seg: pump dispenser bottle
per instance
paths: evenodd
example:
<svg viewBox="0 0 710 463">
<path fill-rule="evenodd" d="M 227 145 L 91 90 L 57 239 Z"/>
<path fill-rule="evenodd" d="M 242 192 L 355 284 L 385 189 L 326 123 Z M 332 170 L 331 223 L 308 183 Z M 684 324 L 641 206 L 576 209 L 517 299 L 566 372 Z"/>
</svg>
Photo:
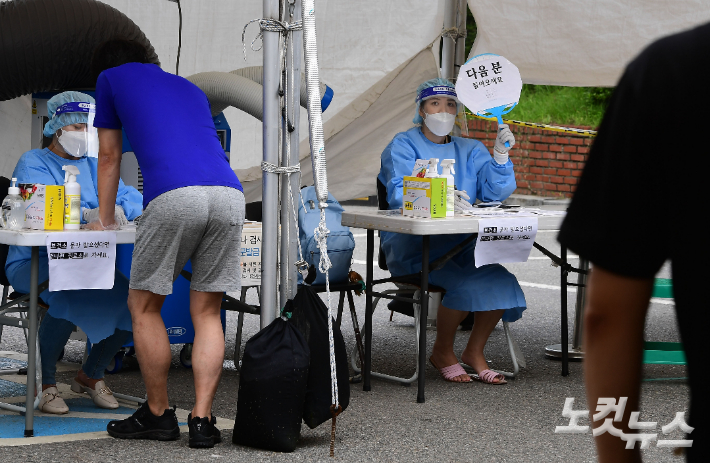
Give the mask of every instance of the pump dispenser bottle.
<svg viewBox="0 0 710 463">
<path fill-rule="evenodd" d="M 64 230 L 76 230 L 80 229 L 81 219 L 81 197 L 80 186 L 76 181 L 76 176 L 80 173 L 77 167 L 72 165 L 66 165 L 61 168 L 65 171 L 65 181 L 64 185 L 65 195 L 64 222 Z"/>
<path fill-rule="evenodd" d="M 429 160 L 429 164 L 427 172 L 425 176 L 425 178 L 437 178 L 439 177 L 438 170 L 438 158 L 430 158 Z"/>
<path fill-rule="evenodd" d="M 20 189 L 16 186 L 17 178 L 12 178 L 11 186 L 8 189 L 8 194 L 2 203 L 2 227 L 13 230 L 21 229 L 24 227 L 25 217 L 25 208 L 20 193 Z"/>
<path fill-rule="evenodd" d="M 455 172 L 454 167 L 455 159 L 445 159 L 441 161 L 442 172 L 441 177 L 446 178 L 447 182 L 447 194 L 446 217 L 454 217 L 455 192 L 455 181 L 453 175 Z"/>
</svg>

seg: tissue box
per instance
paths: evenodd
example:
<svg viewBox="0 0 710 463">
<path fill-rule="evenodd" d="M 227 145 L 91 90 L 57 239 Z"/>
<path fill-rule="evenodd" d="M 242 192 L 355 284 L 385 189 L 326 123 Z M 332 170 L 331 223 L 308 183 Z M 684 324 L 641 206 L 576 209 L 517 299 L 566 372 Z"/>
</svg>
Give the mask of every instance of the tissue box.
<svg viewBox="0 0 710 463">
<path fill-rule="evenodd" d="M 41 230 L 63 230 L 64 226 L 64 186 L 50 185 L 27 183 L 19 184 L 20 192 L 25 208 L 25 228 Z"/>
<path fill-rule="evenodd" d="M 446 218 L 446 204 L 447 182 L 446 178 L 425 178 L 406 176 L 403 179 L 403 215 L 407 216 L 431 218 Z"/>
</svg>

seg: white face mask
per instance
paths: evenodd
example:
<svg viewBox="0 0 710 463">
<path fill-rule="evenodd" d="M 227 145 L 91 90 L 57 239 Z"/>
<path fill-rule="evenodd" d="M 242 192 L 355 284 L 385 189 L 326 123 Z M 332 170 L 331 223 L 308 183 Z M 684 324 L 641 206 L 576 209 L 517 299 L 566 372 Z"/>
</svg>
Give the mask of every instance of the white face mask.
<svg viewBox="0 0 710 463">
<path fill-rule="evenodd" d="M 438 136 L 443 136 L 447 135 L 452 131 L 455 121 L 456 116 L 447 112 L 439 112 L 441 113 L 430 114 L 424 113 L 425 115 L 424 122 L 431 132 Z"/>
<path fill-rule="evenodd" d="M 82 157 L 86 155 L 88 150 L 89 140 L 90 135 L 84 131 L 66 131 L 62 129 L 62 133 L 58 138 L 59 143 L 67 154 L 76 157 Z"/>
</svg>

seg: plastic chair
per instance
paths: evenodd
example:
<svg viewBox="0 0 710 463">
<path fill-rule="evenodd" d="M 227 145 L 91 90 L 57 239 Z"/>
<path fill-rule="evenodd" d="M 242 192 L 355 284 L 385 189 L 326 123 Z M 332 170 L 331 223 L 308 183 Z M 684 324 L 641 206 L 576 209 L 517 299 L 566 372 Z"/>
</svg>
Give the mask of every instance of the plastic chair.
<svg viewBox="0 0 710 463">
<path fill-rule="evenodd" d="M 396 284 L 397 289 L 380 291 L 380 294 L 411 298 L 419 291 L 420 274 L 414 274 L 398 277 L 392 277 L 386 281 Z M 504 331 L 513 366 L 513 372 L 494 370 L 513 380 L 519 373 L 520 367 L 525 367 L 525 361 L 521 351 L 510 330 L 509 322 L 503 322 Z M 414 318 L 416 338 L 415 359 L 419 359 L 420 305 L 399 301 L 395 299 L 387 305 L 392 312 L 397 312 Z M 403 378 L 373 371 L 370 375 L 383 379 L 398 382 L 404 385 L 409 385 L 417 381 L 419 374 L 417 361 L 417 369 L 411 377 Z M 389 205 L 386 199 L 386 186 L 377 178 L 378 210 L 389 210 Z M 464 246 L 465 241 L 442 258 L 430 263 L 430 273 L 439 268 L 449 259 L 458 252 L 458 248 Z M 380 244 L 378 255 L 378 267 L 383 270 L 389 271 L 383 249 Z M 445 294 L 445 289 L 429 284 L 429 293 L 438 293 Z M 351 366 L 356 373 L 362 372 L 357 366 L 354 354 L 351 358 Z M 372 312 L 376 309 L 381 297 L 374 297 L 372 307 Z M 466 368 L 470 368 L 466 365 L 461 364 Z"/>
</svg>

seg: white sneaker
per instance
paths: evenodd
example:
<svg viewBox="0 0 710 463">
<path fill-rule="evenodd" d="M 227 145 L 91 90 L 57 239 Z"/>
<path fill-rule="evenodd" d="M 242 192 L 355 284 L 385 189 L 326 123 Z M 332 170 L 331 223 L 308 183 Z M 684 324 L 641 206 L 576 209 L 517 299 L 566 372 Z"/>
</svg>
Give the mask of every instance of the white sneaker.
<svg viewBox="0 0 710 463">
<path fill-rule="evenodd" d="M 61 397 L 59 397 L 58 389 L 55 387 L 50 387 L 43 391 L 41 399 L 39 404 L 38 409 L 46 413 L 57 414 L 65 414 L 69 412 L 69 408 Z"/>
<path fill-rule="evenodd" d="M 103 380 L 97 382 L 94 388 L 91 388 L 82 384 L 76 378 L 72 380 L 71 389 L 74 392 L 80 393 L 85 392 L 89 394 L 96 405 L 101 408 L 108 409 L 115 409 L 119 408 L 119 404 L 110 389 Z"/>
</svg>

